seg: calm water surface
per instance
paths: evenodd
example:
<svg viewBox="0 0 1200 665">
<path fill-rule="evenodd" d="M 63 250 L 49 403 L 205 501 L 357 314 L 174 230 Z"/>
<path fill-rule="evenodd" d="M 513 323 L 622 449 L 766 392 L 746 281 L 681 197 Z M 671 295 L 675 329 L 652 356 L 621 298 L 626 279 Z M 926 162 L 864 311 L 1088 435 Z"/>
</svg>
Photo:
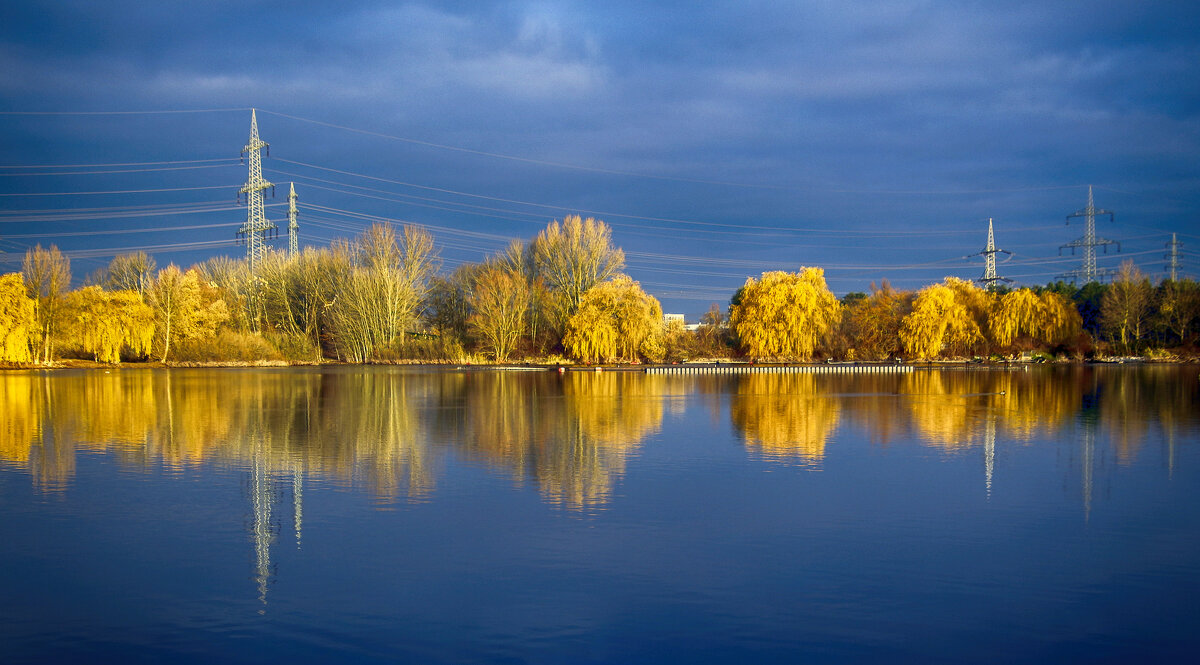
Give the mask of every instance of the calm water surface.
<svg viewBox="0 0 1200 665">
<path fill-rule="evenodd" d="M 396 369 L 155 370 L 0 372 L 0 662 L 344 662 L 483 663 L 1192 661 L 1200 644 L 1200 380 L 1195 366 L 1044 368 L 1016 371 L 919 370 L 903 375 L 664 376 L 635 373 L 450 372 Z"/>
</svg>

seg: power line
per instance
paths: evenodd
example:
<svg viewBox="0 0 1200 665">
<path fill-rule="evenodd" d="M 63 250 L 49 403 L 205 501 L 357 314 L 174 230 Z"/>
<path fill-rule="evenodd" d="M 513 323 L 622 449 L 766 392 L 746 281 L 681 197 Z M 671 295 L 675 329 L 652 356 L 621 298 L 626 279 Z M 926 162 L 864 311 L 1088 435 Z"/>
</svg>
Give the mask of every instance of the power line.
<svg viewBox="0 0 1200 665">
<path fill-rule="evenodd" d="M 90 191 L 50 192 L 28 192 L 0 193 L 0 196 L 9 197 L 28 196 L 32 197 L 55 196 L 74 196 L 97 195 L 131 194 L 192 191 L 223 189 L 230 189 L 225 184 L 215 186 L 207 186 L 127 190 Z"/>
<path fill-rule="evenodd" d="M 43 168 L 101 168 L 135 166 L 150 166 L 220 162 L 237 162 L 237 158 L 212 158 L 208 159 L 137 162 L 109 163 L 69 164 L 1 165 L 0 169 Z"/>
<path fill-rule="evenodd" d="M 213 164 L 134 169 L 119 169 L 87 171 L 31 173 L 0 173 L 0 177 L 23 177 L 56 176 L 99 175 L 130 173 L 158 172 L 190 170 L 213 168 L 227 168 L 236 164 L 234 161 L 227 164 Z"/>
</svg>

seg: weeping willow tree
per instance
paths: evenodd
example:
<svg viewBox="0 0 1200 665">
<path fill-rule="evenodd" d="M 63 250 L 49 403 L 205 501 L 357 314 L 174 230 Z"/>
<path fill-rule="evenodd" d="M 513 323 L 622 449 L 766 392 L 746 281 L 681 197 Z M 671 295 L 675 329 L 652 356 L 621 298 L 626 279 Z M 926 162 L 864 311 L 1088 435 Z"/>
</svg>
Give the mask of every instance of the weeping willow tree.
<svg viewBox="0 0 1200 665">
<path fill-rule="evenodd" d="M 38 332 L 35 301 L 27 296 L 23 276 L 16 273 L 11 273 L 0 276 L 0 362 L 32 362 L 31 343 L 36 343 Z"/>
<path fill-rule="evenodd" d="M 979 299 L 963 295 L 975 296 L 974 292 L 963 286 L 963 281 L 948 277 L 945 282 L 928 286 L 921 290 L 914 301 L 912 311 L 902 321 L 899 334 L 904 351 L 907 355 L 918 358 L 931 359 L 941 356 L 944 352 L 963 353 L 973 350 L 985 340 L 984 335 L 972 306 L 979 306 Z"/>
<path fill-rule="evenodd" d="M 1059 294 L 1049 291 L 1038 294 L 1026 287 L 1008 292 L 1001 296 L 989 319 L 989 327 L 996 343 L 1003 347 L 1009 346 L 1024 336 L 1034 343 L 1055 344 L 1080 330 L 1081 320 L 1076 308 Z"/>
<path fill-rule="evenodd" d="M 69 343 L 86 352 L 91 353 L 96 361 L 113 364 L 120 363 L 122 350 L 134 356 L 143 356 L 149 353 L 155 332 L 155 311 L 143 301 L 136 291 L 107 292 L 97 286 L 88 286 L 68 294 L 64 304 L 64 335 Z"/>
<path fill-rule="evenodd" d="M 793 358 L 803 360 L 810 359 L 839 323 L 842 315 L 842 305 L 827 287 L 822 268 L 801 268 L 800 273 L 789 273 L 780 271 L 763 273 L 759 281 L 749 277 L 740 291 L 739 301 L 731 307 L 730 316 L 731 324 L 748 355 L 757 358 Z"/>
<path fill-rule="evenodd" d="M 661 306 L 657 300 L 643 291 L 638 283 L 627 276 L 622 275 L 598 284 L 584 293 L 577 312 L 568 320 L 563 342 L 564 349 L 571 357 L 584 362 L 634 361 L 643 358 L 650 361 L 660 361 L 665 351 L 663 344 L 664 328 Z"/>
</svg>

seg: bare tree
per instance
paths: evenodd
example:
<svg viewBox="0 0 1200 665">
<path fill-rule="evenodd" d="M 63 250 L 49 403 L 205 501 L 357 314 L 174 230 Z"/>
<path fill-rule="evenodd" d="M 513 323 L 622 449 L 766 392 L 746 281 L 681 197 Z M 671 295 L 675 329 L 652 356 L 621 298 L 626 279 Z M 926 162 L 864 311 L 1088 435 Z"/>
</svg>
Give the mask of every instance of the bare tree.
<svg viewBox="0 0 1200 665">
<path fill-rule="evenodd" d="M 610 228 L 603 222 L 592 218 L 582 219 L 577 215 L 569 215 L 560 223 L 554 220 L 532 242 L 533 261 L 539 275 L 544 279 L 552 297 L 556 323 L 561 333 L 567 320 L 578 310 L 583 294 L 593 286 L 617 275 L 625 265 L 624 252 L 612 245 Z"/>
<path fill-rule="evenodd" d="M 41 363 L 49 363 L 52 357 L 54 344 L 53 337 L 57 330 L 63 297 L 71 282 L 70 261 L 53 245 L 44 250 L 40 244 L 25 253 L 22 269 L 28 296 L 36 301 L 36 315 L 42 338 Z"/>
<path fill-rule="evenodd" d="M 525 329 L 525 318 L 530 298 L 528 285 L 520 276 L 501 267 L 491 267 L 484 270 L 477 278 L 470 299 L 470 304 L 474 312 L 469 321 L 471 328 L 482 342 L 484 347 L 492 353 L 497 361 L 504 362 L 516 347 Z"/>
<path fill-rule="evenodd" d="M 110 289 L 136 291 L 144 301 L 152 280 L 156 267 L 156 261 L 142 250 L 135 253 L 119 255 L 113 258 L 107 269 L 107 277 L 103 285 Z"/>
<path fill-rule="evenodd" d="M 1106 290 L 1101 301 L 1101 321 L 1114 341 L 1118 342 L 1123 351 L 1129 352 L 1134 349 L 1143 336 L 1151 308 L 1153 293 L 1153 289 L 1148 278 L 1136 267 L 1132 260 L 1126 260 L 1121 264 L 1116 277 Z"/>
<path fill-rule="evenodd" d="M 336 342 L 350 360 L 360 362 L 367 361 L 378 346 L 389 344 L 401 337 L 416 320 L 418 307 L 426 296 L 429 280 L 437 266 L 432 237 L 428 232 L 413 226 L 406 226 L 399 243 L 392 225 L 376 223 L 353 243 L 338 243 L 332 248 L 336 261 L 345 265 L 335 270 L 335 299 L 330 303 L 328 317 Z"/>
</svg>

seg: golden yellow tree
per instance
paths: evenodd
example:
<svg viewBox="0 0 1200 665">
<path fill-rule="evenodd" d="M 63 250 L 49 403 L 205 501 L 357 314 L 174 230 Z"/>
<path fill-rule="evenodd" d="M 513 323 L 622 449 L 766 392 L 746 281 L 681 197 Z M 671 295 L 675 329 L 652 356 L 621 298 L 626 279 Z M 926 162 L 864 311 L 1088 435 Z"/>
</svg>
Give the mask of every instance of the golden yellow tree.
<svg viewBox="0 0 1200 665">
<path fill-rule="evenodd" d="M 911 308 L 913 293 L 896 291 L 887 280 L 883 280 L 882 285 L 877 287 L 872 282 L 872 294 L 846 307 L 842 328 L 845 339 L 847 359 L 883 360 L 900 352 L 899 332 L 902 321 Z"/>
<path fill-rule="evenodd" d="M 1062 340 L 1077 330 L 1080 324 L 1080 318 L 1074 306 L 1057 293 L 1046 291 L 1039 295 L 1027 288 L 1020 288 L 1002 295 L 988 320 L 994 340 L 1001 346 L 1008 346 L 1022 336 L 1028 337 L 1035 343 L 1052 344 Z"/>
<path fill-rule="evenodd" d="M 961 296 L 961 292 L 972 293 L 962 287 L 961 280 L 947 278 L 945 282 L 928 286 L 921 290 L 914 301 L 912 312 L 905 317 L 900 326 L 900 339 L 906 354 L 913 357 L 928 359 L 937 358 L 945 351 L 961 353 L 969 351 L 985 340 L 971 306 L 979 304 Z"/>
<path fill-rule="evenodd" d="M 748 278 L 740 293 L 740 302 L 730 307 L 730 322 L 748 355 L 757 358 L 793 358 L 803 360 L 810 359 L 823 341 L 827 339 L 842 317 L 842 305 L 828 288 L 821 268 L 810 267 L 801 269 L 800 273 L 772 272 L 763 273 L 760 280 Z"/>
<path fill-rule="evenodd" d="M 568 215 L 561 222 L 553 221 L 536 237 L 531 246 L 534 264 L 539 275 L 543 278 L 553 297 L 553 306 L 556 311 L 555 323 L 561 327 L 580 307 L 584 293 L 597 284 L 617 275 L 624 267 L 624 252 L 612 245 L 610 228 L 604 222 L 591 218 L 583 219 L 577 215 Z"/>
<path fill-rule="evenodd" d="M 27 296 L 24 278 L 19 273 L 11 273 L 0 276 L 0 362 L 29 362 L 33 360 L 31 352 L 31 343 L 36 339 L 38 332 L 35 301 Z"/>
<path fill-rule="evenodd" d="M 623 274 L 608 281 L 598 284 L 583 294 L 578 311 L 568 320 L 563 342 L 564 348 L 570 356 L 584 362 L 634 361 L 640 357 L 652 361 L 660 360 L 664 352 L 663 341 L 664 328 L 661 307 L 657 299 L 645 293 L 637 282 Z"/>
<path fill-rule="evenodd" d="M 213 335 L 217 327 L 229 318 L 228 308 L 214 290 L 201 283 L 200 273 L 195 268 L 182 273 L 176 265 L 172 264 L 159 271 L 150 288 L 148 300 L 153 309 L 158 326 L 161 350 L 161 362 L 167 362 L 172 342 L 181 339 L 188 339 Z"/>
<path fill-rule="evenodd" d="M 48 364 L 53 356 L 55 335 L 59 322 L 63 296 L 69 287 L 71 279 L 69 258 L 62 254 L 54 244 L 45 250 L 39 245 L 27 251 L 24 257 L 22 268 L 28 295 L 36 301 L 36 314 L 40 328 L 40 335 L 43 346 L 40 361 Z"/>
<path fill-rule="evenodd" d="M 497 361 L 504 362 L 516 347 L 525 329 L 525 321 L 530 298 L 528 284 L 520 276 L 502 268 L 489 267 L 477 276 L 474 287 L 468 299 L 473 312 L 468 321 L 470 329 L 481 341 L 485 349 L 491 352 Z"/>
<path fill-rule="evenodd" d="M 1200 318 L 1200 287 L 1194 280 L 1185 279 L 1177 281 L 1167 280 L 1160 285 L 1159 292 L 1158 322 L 1162 328 L 1174 334 L 1179 343 L 1187 344 L 1197 331 L 1196 321 Z"/>
<path fill-rule="evenodd" d="M 141 298 L 136 291 L 107 292 L 97 286 L 89 286 L 68 294 L 64 304 L 65 336 L 82 350 L 91 353 L 97 362 L 119 363 L 122 350 L 126 350 L 133 355 L 143 355 L 149 352 L 155 329 L 154 311 Z"/>
</svg>

